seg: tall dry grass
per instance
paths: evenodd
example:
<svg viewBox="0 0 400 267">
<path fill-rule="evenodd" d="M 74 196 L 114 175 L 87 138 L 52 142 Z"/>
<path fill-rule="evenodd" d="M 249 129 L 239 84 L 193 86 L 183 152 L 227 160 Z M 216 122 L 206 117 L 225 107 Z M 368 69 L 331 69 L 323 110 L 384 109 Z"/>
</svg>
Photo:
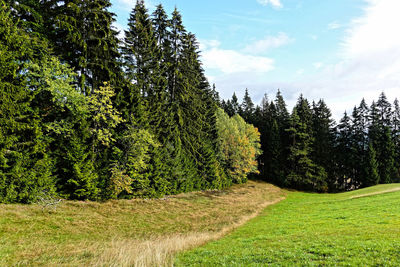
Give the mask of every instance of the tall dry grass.
<svg viewBox="0 0 400 267">
<path fill-rule="evenodd" d="M 265 202 L 253 213 L 242 217 L 236 222 L 227 226 L 216 232 L 203 232 L 183 234 L 177 234 L 168 236 L 164 236 L 143 241 L 133 240 L 128 240 L 120 241 L 114 240 L 104 251 L 98 258 L 90 263 L 91 266 L 133 266 L 137 267 L 160 266 L 173 266 L 173 259 L 175 254 L 181 251 L 191 249 L 204 244 L 210 241 L 216 240 L 222 237 L 236 228 L 242 225 L 259 214 L 261 210 L 282 200 L 283 196 L 273 201 Z"/>
<path fill-rule="evenodd" d="M 47 211 L 38 205 L 0 205 L 0 266 L 131 266 L 168 266 L 172 264 L 173 257 L 177 252 L 195 247 L 219 238 L 254 217 L 268 205 L 275 203 L 283 198 L 284 194 L 278 187 L 265 183 L 251 181 L 243 185 L 236 185 L 226 190 L 187 193 L 156 200 L 128 200 L 110 201 L 105 203 L 74 201 L 63 201 L 57 209 Z"/>
</svg>

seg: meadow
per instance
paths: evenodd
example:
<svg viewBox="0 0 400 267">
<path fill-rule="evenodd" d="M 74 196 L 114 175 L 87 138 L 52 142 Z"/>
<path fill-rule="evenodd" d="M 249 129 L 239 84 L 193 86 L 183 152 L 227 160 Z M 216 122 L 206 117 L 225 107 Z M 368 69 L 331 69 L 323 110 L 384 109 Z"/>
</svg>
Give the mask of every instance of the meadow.
<svg viewBox="0 0 400 267">
<path fill-rule="evenodd" d="M 0 205 L 0 266 L 157 266 L 170 264 L 173 255 L 178 251 L 195 247 L 221 237 L 255 216 L 267 206 L 282 199 L 285 194 L 278 188 L 266 183 L 250 181 L 242 185 L 236 185 L 223 191 L 208 191 L 188 193 L 159 199 L 114 200 L 102 203 L 86 201 L 62 201 L 57 207 L 45 207 L 38 204 L 28 205 Z"/>
<path fill-rule="evenodd" d="M 260 216 L 250 221 L 226 237 L 193 250 L 179 254 L 176 260 L 176 266 L 325 266 L 400 266 L 400 191 L 400 183 L 389 185 L 380 185 L 351 192 L 336 194 L 321 194 L 297 192 L 287 192 L 287 198 L 276 205 L 267 207 Z"/>
</svg>

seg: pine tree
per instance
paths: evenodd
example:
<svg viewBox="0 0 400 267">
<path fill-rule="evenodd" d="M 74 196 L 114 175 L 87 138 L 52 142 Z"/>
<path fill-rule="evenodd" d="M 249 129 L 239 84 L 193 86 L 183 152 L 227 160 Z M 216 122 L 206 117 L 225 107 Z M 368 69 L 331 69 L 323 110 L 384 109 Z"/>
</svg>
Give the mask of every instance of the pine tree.
<svg viewBox="0 0 400 267">
<path fill-rule="evenodd" d="M 395 168 L 395 148 L 392 140 L 390 128 L 386 126 L 382 135 L 378 146 L 380 154 L 377 156 L 379 164 L 378 165 L 378 170 L 380 178 L 380 182 L 385 184 L 394 182 L 398 180 L 398 176 L 397 172 Z"/>
<path fill-rule="evenodd" d="M 354 179 L 357 184 L 362 184 L 366 177 L 366 172 L 365 174 L 366 166 L 364 165 L 370 164 L 367 158 L 368 142 L 368 107 L 364 99 L 363 99 L 358 107 L 354 108 L 352 116 L 353 117 L 352 124 L 352 138 L 351 142 L 352 152 L 352 165 Z"/>
<path fill-rule="evenodd" d="M 55 181 L 52 175 L 54 162 L 48 154 L 48 144 L 42 127 L 38 110 L 32 107 L 32 101 L 38 92 L 29 88 L 29 68 L 31 64 L 38 63 L 47 56 L 48 49 L 45 44 L 35 37 L 25 32 L 14 23 L 11 17 L 11 9 L 1 1 L 0 8 L 0 126 L 0 202 L 22 202 L 27 203 L 36 201 L 42 192 L 54 193 Z"/>
<path fill-rule="evenodd" d="M 378 118 L 379 124 L 382 127 L 389 127 L 391 124 L 392 111 L 391 110 L 391 105 L 388 101 L 385 94 L 382 92 L 376 104 Z"/>
<path fill-rule="evenodd" d="M 307 131 L 310 136 L 312 136 L 312 111 L 309 103 L 308 100 L 303 97 L 303 95 L 300 95 L 300 96 L 298 99 L 296 106 L 295 106 L 301 123 L 303 123 L 306 127 Z"/>
<path fill-rule="evenodd" d="M 68 63 L 79 75 L 79 84 L 82 91 L 88 96 L 95 88 L 99 88 L 104 82 L 109 82 L 113 86 L 120 85 L 121 80 L 121 70 L 117 58 L 119 57 L 117 32 L 112 27 L 115 15 L 108 10 L 111 5 L 109 0 L 68 0 L 57 6 L 56 11 L 58 15 L 55 21 L 57 26 L 53 35 L 49 37 L 56 54 L 64 61 Z"/>
<path fill-rule="evenodd" d="M 253 114 L 255 110 L 254 104 L 252 101 L 247 88 L 246 87 L 245 93 L 241 106 L 241 114 L 240 114 L 243 119 L 245 119 L 246 122 L 253 124 L 254 122 Z"/>
<path fill-rule="evenodd" d="M 364 186 L 366 187 L 375 185 L 379 183 L 380 179 L 378 171 L 378 163 L 376 159 L 376 154 L 372 144 L 369 144 L 367 152 L 366 164 L 364 164 L 365 171 L 364 169 L 365 179 L 363 185 Z"/>
<path fill-rule="evenodd" d="M 351 118 L 347 114 L 347 112 L 345 112 L 343 117 L 337 127 L 337 134 L 335 154 L 336 168 L 337 181 L 332 181 L 333 183 L 329 186 L 334 190 L 347 190 L 351 188 L 352 182 L 352 151 L 351 147 L 352 133 Z"/>
<path fill-rule="evenodd" d="M 331 112 L 323 100 L 321 99 L 317 104 L 313 103 L 312 118 L 312 130 L 314 138 L 314 141 L 312 145 L 312 160 L 317 164 L 323 167 L 327 171 L 330 182 L 334 180 L 333 174 L 334 174 L 333 168 L 334 162 L 332 156 L 334 152 L 334 146 L 335 136 L 333 131 L 334 125 L 334 121 L 332 118 Z"/>
<path fill-rule="evenodd" d="M 234 114 L 230 116 L 232 116 L 240 113 L 241 111 L 240 112 L 240 107 L 237 96 L 236 97 L 236 93 L 233 93 L 232 97 L 231 102 L 233 113 Z"/>
<path fill-rule="evenodd" d="M 288 174 L 284 185 L 303 190 L 315 191 L 314 190 L 323 192 L 328 190 L 326 181 L 327 175 L 324 169 L 313 162 L 310 158 L 310 146 L 312 143 L 312 138 L 308 133 L 307 126 L 301 121 L 296 108 L 294 108 L 290 122 L 291 127 L 287 131 L 289 135 L 291 143 L 289 158 L 288 157 L 289 167 Z"/>
<path fill-rule="evenodd" d="M 399 101 L 396 99 L 394 102 L 394 106 L 392 122 L 392 137 L 395 148 L 395 165 L 397 172 L 398 177 L 400 174 L 400 161 L 397 159 L 400 159 L 400 108 Z"/>
</svg>

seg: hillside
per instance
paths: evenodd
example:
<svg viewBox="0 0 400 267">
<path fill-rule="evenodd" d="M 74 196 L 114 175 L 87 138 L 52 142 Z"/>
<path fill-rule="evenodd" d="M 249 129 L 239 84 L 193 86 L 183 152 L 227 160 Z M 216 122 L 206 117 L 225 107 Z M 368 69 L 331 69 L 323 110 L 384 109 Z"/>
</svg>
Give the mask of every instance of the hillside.
<svg viewBox="0 0 400 267">
<path fill-rule="evenodd" d="M 180 255 L 177 260 L 177 266 L 232 266 L 307 265 L 318 266 L 322 265 L 381 266 L 400 266 L 400 183 L 399 184 L 381 185 L 350 192 L 338 194 L 316 194 L 297 192 L 289 192 L 285 201 L 269 207 L 259 216 L 227 237 L 194 250 Z"/>
<path fill-rule="evenodd" d="M 189 193 L 156 200 L 127 200 L 109 201 L 104 203 L 76 201 L 63 201 L 56 207 L 43 207 L 39 205 L 0 205 L 0 266 L 28 265 L 77 266 L 105 266 L 159 265 L 166 262 L 173 252 L 203 244 L 208 241 L 219 237 L 258 214 L 263 208 L 282 199 L 284 193 L 278 188 L 269 184 L 250 181 L 242 185 L 236 185 L 226 190 Z"/>
</svg>

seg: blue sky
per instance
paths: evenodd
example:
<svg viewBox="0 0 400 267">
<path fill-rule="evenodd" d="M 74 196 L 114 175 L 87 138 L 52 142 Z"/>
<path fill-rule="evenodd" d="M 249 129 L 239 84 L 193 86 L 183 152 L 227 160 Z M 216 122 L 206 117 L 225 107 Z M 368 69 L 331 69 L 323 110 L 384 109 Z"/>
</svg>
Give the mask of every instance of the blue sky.
<svg viewBox="0 0 400 267">
<path fill-rule="evenodd" d="M 186 0 L 149 0 L 145 2 L 151 13 L 156 4 L 162 3 L 169 14 L 176 6 L 181 13 L 187 30 L 195 33 L 201 44 L 202 56 L 205 71 L 211 83 L 215 83 L 222 98 L 230 98 L 234 91 L 241 98 L 246 87 L 257 104 L 266 92 L 272 99 L 279 87 L 291 108 L 301 92 L 312 101 L 323 97 L 332 110 L 335 118 L 340 118 L 345 109 L 350 110 L 365 97 L 369 102 L 376 98 L 383 90 L 391 100 L 400 95 L 400 39 L 397 28 L 400 23 L 400 17 L 397 13 L 400 9 L 400 0 L 216 0 L 190 1 Z M 113 6 L 112 11 L 117 14 L 117 27 L 121 29 L 125 27 L 129 14 L 136 0 L 112 0 Z"/>
</svg>

